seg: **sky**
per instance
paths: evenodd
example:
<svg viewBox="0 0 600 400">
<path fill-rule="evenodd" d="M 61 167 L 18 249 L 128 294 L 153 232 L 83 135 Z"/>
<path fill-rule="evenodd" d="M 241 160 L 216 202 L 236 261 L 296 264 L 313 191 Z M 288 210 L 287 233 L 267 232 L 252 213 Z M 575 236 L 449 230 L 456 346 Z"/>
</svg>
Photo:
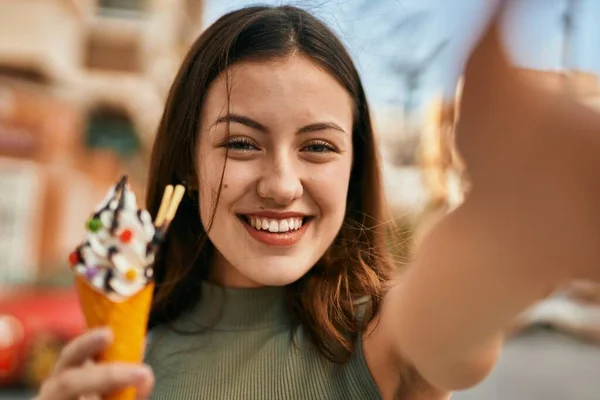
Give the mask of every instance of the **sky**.
<svg viewBox="0 0 600 400">
<path fill-rule="evenodd" d="M 419 89 L 414 91 L 413 104 L 425 104 L 428 98 L 438 93 L 451 97 L 467 56 L 488 18 L 492 5 L 502 0 L 299 0 L 294 1 L 276 0 L 206 0 L 204 22 L 208 25 L 226 12 L 251 4 L 291 4 L 307 9 L 328 23 L 346 44 L 356 63 L 371 102 L 377 104 L 406 105 L 408 93 L 405 75 L 396 72 L 417 65 L 426 65 L 419 79 Z M 503 34 L 507 48 L 515 63 L 525 67 L 546 70 L 559 70 L 565 68 L 563 16 L 569 2 L 573 11 L 573 33 L 569 42 L 568 67 L 600 74 L 600 53 L 595 45 L 600 35 L 600 0 L 509 0 L 505 14 Z"/>
</svg>

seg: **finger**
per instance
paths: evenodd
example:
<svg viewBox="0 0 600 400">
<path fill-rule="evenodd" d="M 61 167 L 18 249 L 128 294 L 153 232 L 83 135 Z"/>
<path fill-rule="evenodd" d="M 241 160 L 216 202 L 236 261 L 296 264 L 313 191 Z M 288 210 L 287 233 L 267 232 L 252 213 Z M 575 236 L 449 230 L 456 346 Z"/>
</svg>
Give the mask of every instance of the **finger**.
<svg viewBox="0 0 600 400">
<path fill-rule="evenodd" d="M 149 397 L 152 392 L 155 382 L 154 374 L 150 371 L 151 373 L 146 377 L 142 379 L 137 387 L 136 392 L 136 400 L 145 400 Z"/>
<path fill-rule="evenodd" d="M 147 366 L 134 364 L 116 363 L 110 364 L 100 364 L 94 365 L 84 368 L 75 368 L 67 370 L 45 382 L 42 387 L 41 392 L 41 398 L 45 400 L 54 400 L 77 399 L 83 395 L 92 393 L 99 394 L 105 394 L 131 386 L 144 389 L 144 393 L 148 391 L 148 387 L 152 385 L 153 379 L 152 371 Z"/>
<path fill-rule="evenodd" d="M 90 394 L 88 395 L 79 396 L 78 399 L 79 400 L 102 400 L 101 396 L 97 394 Z"/>
<path fill-rule="evenodd" d="M 54 368 L 54 374 L 58 373 L 68 368 L 79 366 L 83 364 L 86 360 L 94 358 L 97 354 L 106 348 L 112 342 L 114 337 L 112 331 L 107 328 L 102 328 L 93 330 L 80 336 L 65 346 Z"/>
<path fill-rule="evenodd" d="M 498 150 L 502 144 L 510 142 L 510 137 L 504 133 L 509 132 L 525 122 L 519 120 L 522 116 L 531 117 L 530 113 L 526 113 L 522 105 L 524 90 L 509 63 L 508 57 L 502 45 L 497 22 L 494 22 L 486 32 L 470 57 L 464 75 L 464 85 L 461 98 L 460 115 L 455 133 L 457 149 L 468 168 L 470 178 L 474 181 L 488 180 L 480 177 L 483 167 L 488 175 L 487 167 L 497 162 L 490 162 L 490 157 L 507 157 L 504 151 Z M 481 150 L 485 148 L 494 148 L 493 152 Z M 500 144 L 495 142 L 502 139 Z"/>
<path fill-rule="evenodd" d="M 80 395 L 77 400 L 102 400 L 101 396 L 96 393 L 93 393 L 89 394 Z M 82 365 L 83 370 L 89 371 L 89 368 L 95 364 L 94 360 L 88 359 Z"/>
</svg>

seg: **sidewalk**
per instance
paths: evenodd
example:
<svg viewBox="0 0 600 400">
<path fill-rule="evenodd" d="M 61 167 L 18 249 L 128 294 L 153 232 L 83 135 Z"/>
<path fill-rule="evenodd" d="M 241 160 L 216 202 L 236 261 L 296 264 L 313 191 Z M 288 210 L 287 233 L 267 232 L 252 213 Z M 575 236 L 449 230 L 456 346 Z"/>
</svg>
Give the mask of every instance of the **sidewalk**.
<svg viewBox="0 0 600 400">
<path fill-rule="evenodd" d="M 455 394 L 451 400 L 598 400 L 600 396 L 600 346 L 581 342 L 566 335 L 540 329 L 524 334 L 508 342 L 505 346 L 499 363 L 493 373 L 480 385 L 473 389 Z"/>
</svg>

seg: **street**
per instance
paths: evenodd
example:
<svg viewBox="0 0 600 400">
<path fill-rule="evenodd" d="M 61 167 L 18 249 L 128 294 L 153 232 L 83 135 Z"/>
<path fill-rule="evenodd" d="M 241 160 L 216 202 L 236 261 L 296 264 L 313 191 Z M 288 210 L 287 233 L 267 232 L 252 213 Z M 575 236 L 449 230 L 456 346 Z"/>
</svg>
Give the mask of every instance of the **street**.
<svg viewBox="0 0 600 400">
<path fill-rule="evenodd" d="M 600 347 L 583 343 L 561 334 L 542 330 L 530 332 L 507 343 L 497 367 L 490 377 L 477 387 L 468 391 L 456 393 L 451 400 L 598 400 L 600 396 Z M 32 399 L 33 393 L 0 392 L 0 400 L 11 400 Z"/>
<path fill-rule="evenodd" d="M 30 392 L 18 391 L 11 390 L 9 391 L 0 391 L 0 399 L 5 400 L 25 400 L 25 399 L 29 400 L 33 398 L 35 394 Z"/>
</svg>

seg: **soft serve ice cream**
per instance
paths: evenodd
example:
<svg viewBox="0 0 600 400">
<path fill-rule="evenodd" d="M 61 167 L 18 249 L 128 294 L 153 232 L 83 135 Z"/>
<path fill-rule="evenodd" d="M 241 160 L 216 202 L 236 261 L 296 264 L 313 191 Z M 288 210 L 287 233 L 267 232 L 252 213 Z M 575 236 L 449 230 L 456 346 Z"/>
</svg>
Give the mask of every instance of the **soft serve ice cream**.
<svg viewBox="0 0 600 400">
<path fill-rule="evenodd" d="M 68 258 L 75 274 L 84 278 L 92 287 L 108 296 L 112 301 L 121 301 L 137 293 L 152 282 L 152 266 L 154 259 L 158 233 L 148 212 L 138 207 L 135 195 L 128 186 L 125 177 L 110 189 L 106 197 L 95 210 L 86 224 L 87 231 L 84 240 Z"/>
</svg>

